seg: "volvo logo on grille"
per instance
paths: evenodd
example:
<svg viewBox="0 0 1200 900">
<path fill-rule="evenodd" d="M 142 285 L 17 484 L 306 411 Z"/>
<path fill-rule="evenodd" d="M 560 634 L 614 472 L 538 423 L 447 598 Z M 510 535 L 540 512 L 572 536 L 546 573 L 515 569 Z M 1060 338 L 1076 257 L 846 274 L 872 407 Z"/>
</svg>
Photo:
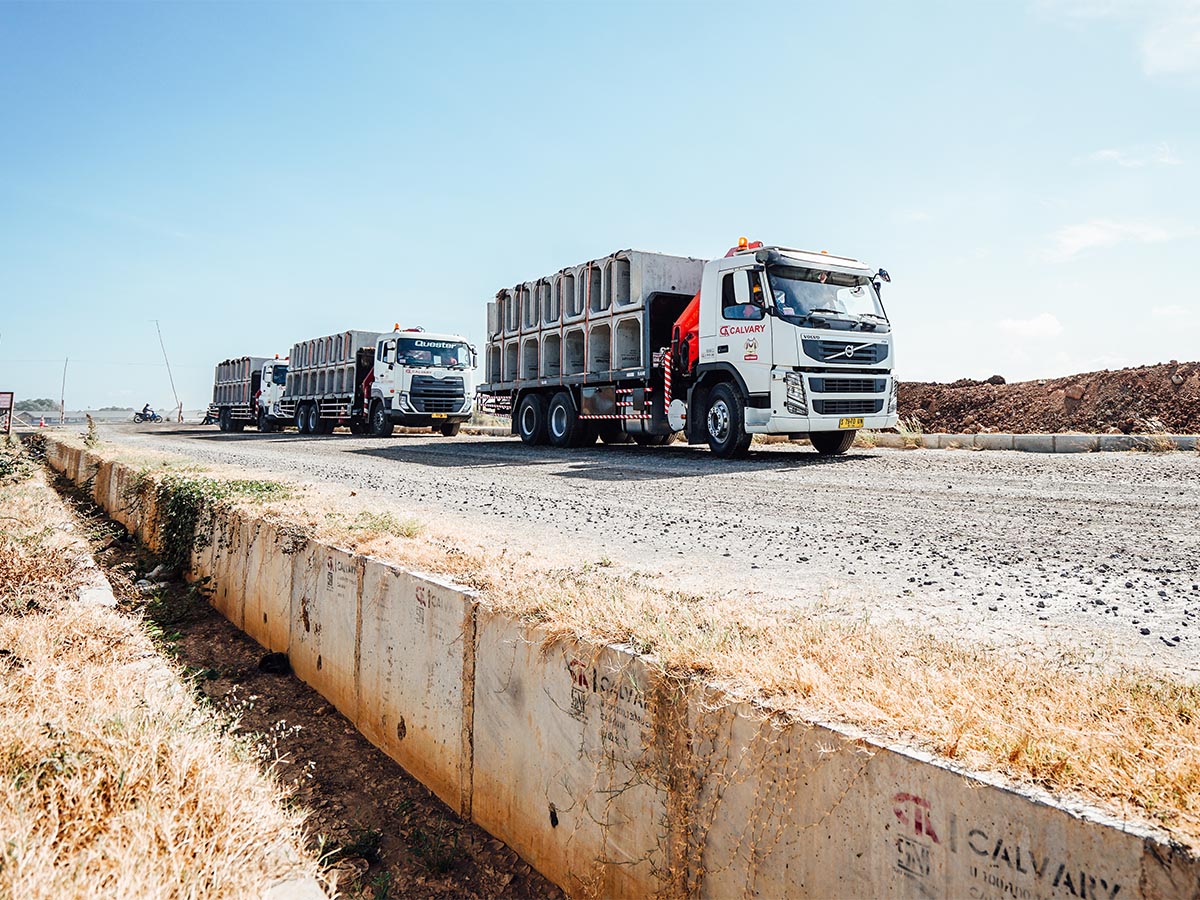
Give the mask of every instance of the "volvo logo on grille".
<svg viewBox="0 0 1200 900">
<path fill-rule="evenodd" d="M 844 352 L 846 357 L 849 358 L 854 357 L 855 349 L 853 345 L 847 345 L 847 346 Z"/>
</svg>

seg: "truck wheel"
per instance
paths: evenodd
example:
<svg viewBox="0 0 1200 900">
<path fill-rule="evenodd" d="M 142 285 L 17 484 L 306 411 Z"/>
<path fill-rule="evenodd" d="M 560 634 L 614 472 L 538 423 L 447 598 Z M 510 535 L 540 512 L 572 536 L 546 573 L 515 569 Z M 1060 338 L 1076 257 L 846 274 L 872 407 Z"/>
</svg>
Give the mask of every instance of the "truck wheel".
<svg viewBox="0 0 1200 900">
<path fill-rule="evenodd" d="M 308 425 L 308 404 L 297 404 L 295 411 L 295 423 L 298 433 L 305 435 L 309 434 Z"/>
<path fill-rule="evenodd" d="M 230 417 L 228 431 L 235 433 L 240 433 L 244 431 L 246 423 L 244 420 L 235 420 Z"/>
<path fill-rule="evenodd" d="M 537 445 L 546 444 L 548 437 L 547 428 L 546 401 L 543 395 L 531 393 L 522 398 L 517 410 L 517 422 L 518 432 L 523 442 L 529 445 Z"/>
<path fill-rule="evenodd" d="M 723 458 L 733 458 L 744 456 L 748 449 L 751 441 L 751 435 L 745 431 L 744 420 L 744 403 L 737 390 L 728 383 L 720 383 L 711 391 L 705 421 L 708 443 L 712 452 Z"/>
<path fill-rule="evenodd" d="M 568 448 L 580 446 L 587 430 L 584 422 L 579 419 L 570 395 L 565 390 L 554 395 L 549 405 L 547 416 L 547 430 L 550 443 L 557 448 Z"/>
<path fill-rule="evenodd" d="M 370 426 L 370 431 L 373 436 L 384 438 L 393 435 L 394 426 L 390 419 L 389 419 L 381 401 L 377 400 L 372 405 L 371 409 Z"/>
<path fill-rule="evenodd" d="M 599 430 L 598 434 L 599 438 L 604 444 L 609 445 L 625 444 L 629 443 L 633 440 L 618 424 L 604 424 Z"/>
<path fill-rule="evenodd" d="M 440 431 L 443 436 L 450 437 L 456 436 L 460 433 L 461 427 L 461 423 L 449 423 L 440 426 Z"/>
<path fill-rule="evenodd" d="M 270 433 L 275 430 L 274 426 L 269 417 L 265 412 L 266 411 L 260 409 L 258 417 L 257 429 L 261 433 Z"/>
<path fill-rule="evenodd" d="M 811 443 L 820 455 L 826 456 L 844 454 L 852 445 L 856 435 L 856 430 L 834 431 L 814 432 L 810 434 Z"/>
<path fill-rule="evenodd" d="M 308 411 L 307 434 L 321 434 L 322 422 L 319 404 L 314 402 L 308 405 Z"/>
<path fill-rule="evenodd" d="M 220 408 L 218 415 L 218 426 L 220 431 L 225 432 L 229 432 L 230 418 L 230 414 L 228 408 Z"/>
<path fill-rule="evenodd" d="M 349 426 L 351 434 L 356 435 L 364 435 L 369 433 L 370 429 L 369 422 L 360 417 L 356 416 L 350 419 Z"/>
</svg>

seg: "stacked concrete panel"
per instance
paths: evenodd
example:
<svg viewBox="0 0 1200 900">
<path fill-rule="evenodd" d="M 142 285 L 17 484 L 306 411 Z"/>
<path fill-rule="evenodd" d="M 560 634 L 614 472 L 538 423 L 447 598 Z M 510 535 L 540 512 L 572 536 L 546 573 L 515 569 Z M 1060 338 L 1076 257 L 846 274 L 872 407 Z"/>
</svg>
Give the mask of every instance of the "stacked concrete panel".
<svg viewBox="0 0 1200 900">
<path fill-rule="evenodd" d="M 626 250 L 500 291 L 488 308 L 488 341 L 485 353 L 485 373 L 488 384 L 538 384 L 572 379 L 597 381 L 620 377 L 621 373 L 646 367 L 647 301 L 656 292 L 690 296 L 699 290 L 704 260 L 631 250 Z"/>
<path fill-rule="evenodd" d="M 223 361 L 216 366 L 213 393 L 213 406 L 249 407 L 253 398 L 251 387 L 253 374 L 261 370 L 263 365 L 269 360 L 265 357 L 243 357 Z"/>
<path fill-rule="evenodd" d="M 352 330 L 299 342 L 292 347 L 283 400 L 291 402 L 302 399 L 320 398 L 329 395 L 353 395 L 355 388 L 356 356 L 359 349 L 375 347 L 380 332 Z"/>
</svg>

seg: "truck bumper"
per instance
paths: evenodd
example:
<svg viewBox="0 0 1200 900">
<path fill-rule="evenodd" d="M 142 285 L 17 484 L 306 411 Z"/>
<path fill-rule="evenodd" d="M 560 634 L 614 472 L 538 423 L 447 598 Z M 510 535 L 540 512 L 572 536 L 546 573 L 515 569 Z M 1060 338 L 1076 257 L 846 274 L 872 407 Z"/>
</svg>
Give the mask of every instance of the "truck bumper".
<svg viewBox="0 0 1200 900">
<path fill-rule="evenodd" d="M 795 374 L 777 371 L 772 379 L 770 395 L 770 408 L 747 408 L 745 412 L 746 432 L 765 434 L 805 434 L 815 432 L 866 429 L 877 430 L 895 427 L 899 415 L 891 408 L 893 380 L 890 372 L 866 373 L 844 376 L 837 373 L 800 373 L 805 388 L 801 396 L 796 395 Z M 786 380 L 787 376 L 793 379 L 791 396 Z"/>
<path fill-rule="evenodd" d="M 879 430 L 895 427 L 898 421 L 898 415 L 869 415 L 856 417 L 772 415 L 770 410 L 747 410 L 746 412 L 746 432 L 754 434 L 806 434 L 817 431 L 855 430 L 856 429 L 841 429 L 840 424 L 844 418 L 859 418 L 863 420 L 862 429 Z M 766 417 L 752 417 L 752 413 L 766 413 Z M 764 418 L 764 422 L 755 421 L 756 418 Z"/>
<path fill-rule="evenodd" d="M 462 405 L 455 411 L 436 414 L 413 409 L 410 405 L 403 405 L 398 397 L 387 397 L 384 401 L 389 420 L 395 424 L 411 427 L 441 426 L 447 424 L 460 424 L 469 420 L 473 412 L 473 402 L 462 400 Z"/>
</svg>

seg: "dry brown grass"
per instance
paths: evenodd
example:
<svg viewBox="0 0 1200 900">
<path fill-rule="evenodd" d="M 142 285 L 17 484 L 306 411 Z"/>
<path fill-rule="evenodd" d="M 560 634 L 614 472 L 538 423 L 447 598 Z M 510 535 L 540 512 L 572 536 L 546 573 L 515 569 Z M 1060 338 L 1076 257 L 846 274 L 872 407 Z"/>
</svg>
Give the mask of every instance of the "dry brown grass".
<svg viewBox="0 0 1200 900">
<path fill-rule="evenodd" d="M 231 723 L 199 705 L 172 667 L 159 656 L 138 622 L 105 607 L 83 607 L 75 601 L 70 582 L 78 567 L 79 539 L 64 529 L 70 517 L 39 474 L 23 483 L 0 488 L 0 538 L 21 551 L 5 563 L 4 590 L 21 601 L 0 612 L 0 811 L 0 897 L 28 900 L 39 898 L 259 898 L 267 885 L 283 876 L 315 873 L 315 861 L 301 859 L 300 817 L 283 809 L 281 792 L 260 770 L 263 746 L 249 738 L 235 736 Z"/>
<path fill-rule="evenodd" d="M 302 497 L 258 507 L 259 512 L 349 549 L 388 559 L 417 570 L 445 575 L 479 591 L 483 602 L 545 626 L 553 636 L 628 644 L 651 656 L 668 672 L 715 682 L 736 697 L 754 700 L 793 716 L 863 728 L 879 737 L 926 749 L 967 767 L 1084 798 L 1118 814 L 1159 824 L 1192 848 L 1200 845 L 1200 688 L 1139 671 L 1101 669 L 1064 649 L 1058 660 L 1041 653 L 997 652 L 901 630 L 814 616 L 812 612 L 752 607 L 736 596 L 695 596 L 674 592 L 646 576 L 622 574 L 600 564 L 551 569 L 534 555 L 491 551 L 485 536 L 475 542 L 430 524 L 414 536 L 331 525 L 328 513 L 316 516 L 313 509 L 352 508 L 353 501 L 311 485 Z"/>
<path fill-rule="evenodd" d="M 914 416 L 909 418 L 900 418 L 896 426 L 897 431 L 902 439 L 904 449 L 923 449 L 923 427 L 920 421 Z"/>
</svg>

